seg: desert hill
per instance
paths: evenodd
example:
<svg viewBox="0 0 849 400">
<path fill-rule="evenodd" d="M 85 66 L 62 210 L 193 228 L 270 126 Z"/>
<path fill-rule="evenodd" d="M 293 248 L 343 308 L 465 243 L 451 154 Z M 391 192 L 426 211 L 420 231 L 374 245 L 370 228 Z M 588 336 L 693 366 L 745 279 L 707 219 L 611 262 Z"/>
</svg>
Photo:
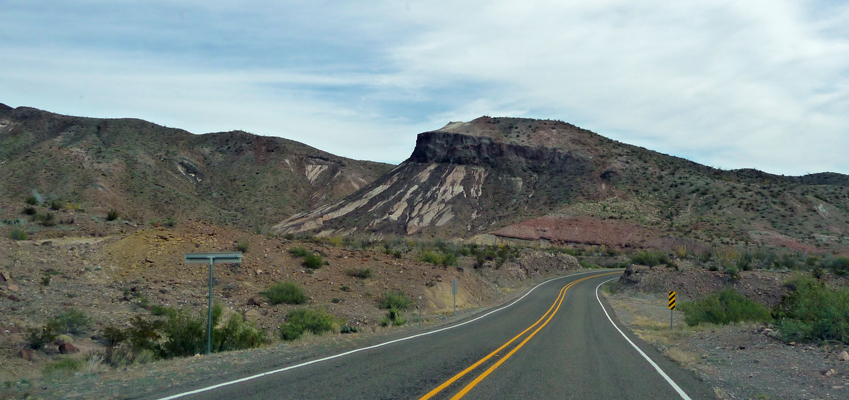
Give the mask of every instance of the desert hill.
<svg viewBox="0 0 849 400">
<path fill-rule="evenodd" d="M 124 218 L 139 222 L 170 218 L 203 220 L 216 224 L 258 230 L 273 221 L 340 199 L 364 186 L 389 170 L 391 165 L 343 158 L 282 138 L 259 136 L 239 131 L 212 133 L 200 135 L 135 119 L 97 119 L 59 115 L 27 107 L 12 108 L 0 104 L 0 202 L 19 205 L 28 196 L 33 195 L 45 202 L 56 200 L 103 214 L 113 208 Z"/>
<path fill-rule="evenodd" d="M 824 249 L 844 251 L 849 243 L 849 176 L 833 173 L 824 173 L 795 177 L 774 175 L 751 169 L 725 171 L 616 141 L 560 121 L 482 117 L 467 123 L 453 122 L 438 130 L 421 133 L 411 157 L 387 174 L 339 202 L 293 216 L 273 228 L 280 233 L 310 232 L 322 235 L 411 235 L 467 239 L 484 234 L 529 240 L 610 245 L 616 247 L 657 247 L 660 241 L 672 238 L 684 238 L 711 243 L 764 243 L 805 251 Z"/>
</svg>

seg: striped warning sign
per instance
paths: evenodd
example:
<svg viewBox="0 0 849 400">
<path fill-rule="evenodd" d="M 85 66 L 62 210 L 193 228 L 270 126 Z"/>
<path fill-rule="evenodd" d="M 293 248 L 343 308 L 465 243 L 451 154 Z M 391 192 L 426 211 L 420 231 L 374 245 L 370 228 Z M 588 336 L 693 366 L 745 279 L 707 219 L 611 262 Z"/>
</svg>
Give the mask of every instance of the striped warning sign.
<svg viewBox="0 0 849 400">
<path fill-rule="evenodd" d="M 676 292 L 674 291 L 669 291 L 669 297 L 668 308 L 671 310 L 675 310 L 676 298 Z"/>
</svg>

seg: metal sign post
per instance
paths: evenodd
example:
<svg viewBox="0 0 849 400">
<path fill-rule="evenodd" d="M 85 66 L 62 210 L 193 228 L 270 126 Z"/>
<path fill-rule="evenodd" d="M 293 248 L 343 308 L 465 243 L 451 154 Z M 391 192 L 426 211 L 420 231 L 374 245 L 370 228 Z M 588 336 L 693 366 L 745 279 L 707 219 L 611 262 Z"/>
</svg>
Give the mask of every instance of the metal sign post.
<svg viewBox="0 0 849 400">
<path fill-rule="evenodd" d="M 668 306 L 670 310 L 671 315 L 670 318 L 670 330 L 672 329 L 673 323 L 674 314 L 676 299 L 676 292 L 674 291 L 669 291 L 669 295 L 668 300 L 669 298 Z"/>
<path fill-rule="evenodd" d="M 229 252 L 225 253 L 184 253 L 184 263 L 209 263 L 209 285 L 208 308 L 207 350 L 207 355 L 211 354 L 212 304 L 213 276 L 213 263 L 235 263 L 240 264 L 242 259 L 242 252 Z"/>
<path fill-rule="evenodd" d="M 419 328 L 421 328 L 422 316 L 422 296 L 419 296 Z"/>
<path fill-rule="evenodd" d="M 453 315 L 456 316 L 456 304 L 457 286 L 457 282 L 456 278 L 452 279 L 452 283 L 453 299 L 454 297 L 453 304 Z"/>
</svg>

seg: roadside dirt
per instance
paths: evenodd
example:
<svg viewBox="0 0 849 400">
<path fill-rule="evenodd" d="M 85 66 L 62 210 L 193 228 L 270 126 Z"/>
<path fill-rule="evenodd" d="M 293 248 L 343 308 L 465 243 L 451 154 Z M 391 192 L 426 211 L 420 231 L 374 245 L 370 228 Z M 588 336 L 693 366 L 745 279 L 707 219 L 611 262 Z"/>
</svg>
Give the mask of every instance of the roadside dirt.
<svg viewBox="0 0 849 400">
<path fill-rule="evenodd" d="M 657 347 L 664 355 L 695 374 L 713 388 L 717 399 L 845 399 L 849 394 L 849 361 L 840 361 L 838 357 L 842 350 L 849 350 L 849 346 L 834 344 L 787 345 L 775 338 L 775 332 L 764 325 L 744 324 L 723 326 L 705 325 L 690 327 L 683 322 L 683 314 L 677 311 L 673 327 L 670 331 L 670 312 L 667 308 L 667 294 L 663 292 L 648 293 L 633 287 L 622 289 L 620 285 L 616 292 L 603 291 L 619 319 L 641 339 Z M 768 271 L 745 277 L 738 288 L 756 287 L 759 282 L 771 282 Z M 680 284 L 696 287 L 704 281 L 688 278 L 685 274 L 678 278 Z M 786 274 L 775 274 L 773 278 L 781 281 Z"/>
<path fill-rule="evenodd" d="M 381 328 L 378 323 L 386 311 L 377 308 L 377 299 L 386 292 L 401 291 L 414 300 L 422 296 L 422 312 L 426 320 L 435 323 L 447 320 L 453 309 L 452 278 L 458 281 L 457 311 L 461 316 L 508 298 L 527 285 L 540 279 L 580 268 L 575 258 L 568 255 L 528 250 L 499 268 L 491 260 L 475 270 L 472 257 L 461 257 L 457 267 L 436 266 L 419 261 L 415 252 L 391 254 L 373 247 L 364 250 L 347 248 L 327 242 L 296 241 L 254 234 L 185 220 L 174 227 L 139 227 L 126 224 L 105 227 L 112 235 L 71 237 L 42 232 L 27 240 L 14 241 L 5 236 L 0 241 L 0 332 L 0 383 L 6 382 L 0 393 L 36 393 L 29 385 L 63 386 L 61 377 L 42 376 L 45 367 L 67 357 L 88 359 L 89 354 L 104 350 L 104 344 L 97 335 L 107 326 L 125 327 L 134 315 L 147 315 L 154 304 L 201 312 L 206 309 L 208 288 L 208 265 L 183 263 L 183 253 L 235 251 L 238 243 L 247 244 L 242 264 L 215 264 L 213 299 L 231 312 L 239 313 L 274 337 L 287 312 L 296 307 L 320 308 L 336 316 L 340 324 L 358 326 L 361 334 L 341 336 L 337 334 L 315 338 L 318 347 L 353 346 L 371 336 L 393 335 L 399 328 Z M 59 354 L 56 343 L 33 353 L 33 361 L 21 359 L 19 351 L 27 347 L 26 332 L 71 309 L 81 310 L 94 322 L 87 332 L 68 338 L 81 352 L 68 356 Z M 310 299 L 307 305 L 269 305 L 261 292 L 274 283 L 292 281 L 305 289 Z M 121 371 L 114 371 L 93 362 L 84 367 L 81 375 L 114 376 L 129 387 L 138 387 Z M 326 263 L 317 270 L 305 269 L 300 258 L 289 253 L 292 248 L 302 248 L 322 256 Z M 177 360 L 130 367 L 160 371 L 161 366 L 189 362 Z M 364 279 L 349 276 L 349 269 L 372 270 L 372 276 Z M 71 394 L 62 389 L 51 390 L 44 398 L 67 398 Z M 299 348 L 311 340 L 284 344 L 283 349 Z M 417 302 L 407 312 L 407 321 L 415 321 Z M 277 341 L 259 352 L 273 352 L 281 342 Z M 81 398 L 109 398 L 85 395 Z"/>
</svg>

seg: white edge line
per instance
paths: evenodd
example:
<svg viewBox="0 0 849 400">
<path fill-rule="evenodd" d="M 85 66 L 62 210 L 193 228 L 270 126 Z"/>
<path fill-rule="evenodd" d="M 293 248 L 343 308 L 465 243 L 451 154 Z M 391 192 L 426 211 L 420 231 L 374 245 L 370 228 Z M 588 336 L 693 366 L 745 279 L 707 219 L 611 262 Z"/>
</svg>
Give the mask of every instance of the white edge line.
<svg viewBox="0 0 849 400">
<path fill-rule="evenodd" d="M 599 271 L 589 271 L 585 272 L 562 276 L 544 281 L 535 286 L 522 296 L 507 305 L 470 320 L 454 325 L 436 330 L 406 337 L 378 344 L 349 351 L 335 355 L 322 358 L 251 376 L 210 386 L 192 391 L 177 394 L 159 399 L 160 400 L 170 400 L 205 392 L 270 375 L 341 357 L 356 353 L 381 347 L 391 344 L 433 334 L 462 326 L 474 322 L 497 312 L 505 309 L 517 303 L 539 287 L 552 281 L 580 275 L 594 273 Z"/>
<path fill-rule="evenodd" d="M 618 278 L 613 278 L 603 282 L 596 287 L 596 296 L 597 300 L 608 319 L 615 328 L 636 351 L 651 364 L 654 368 L 672 387 L 684 400 L 692 400 L 650 357 L 649 357 L 628 338 L 623 332 L 614 322 L 608 313 L 600 300 L 598 293 L 598 289 L 604 284 Z"/>
</svg>

